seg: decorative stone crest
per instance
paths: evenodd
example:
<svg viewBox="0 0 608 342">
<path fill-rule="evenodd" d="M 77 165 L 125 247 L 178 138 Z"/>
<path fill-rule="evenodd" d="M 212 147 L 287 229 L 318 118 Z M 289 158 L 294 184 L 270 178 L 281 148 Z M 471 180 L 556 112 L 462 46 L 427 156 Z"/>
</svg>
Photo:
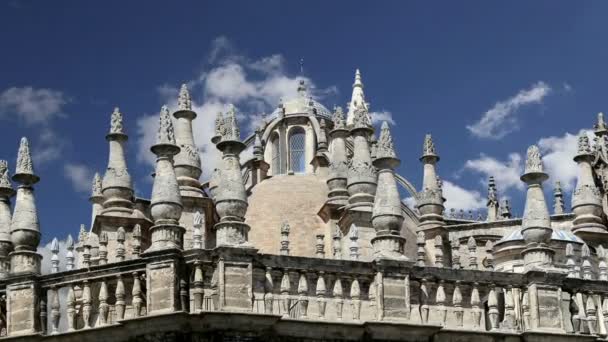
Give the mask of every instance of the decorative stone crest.
<svg viewBox="0 0 608 342">
<path fill-rule="evenodd" d="M 423 157 L 426 156 L 437 156 L 436 150 L 431 134 L 426 134 L 425 137 L 423 145 L 423 154 L 422 152 Z"/>
<path fill-rule="evenodd" d="M 16 166 L 16 170 L 15 175 L 30 175 L 28 176 L 34 175 L 34 169 L 31 156 L 28 139 L 22 136 L 20 143 L 17 160 Z"/>
<path fill-rule="evenodd" d="M 98 197 L 102 196 L 102 181 L 100 176 L 99 173 L 96 172 L 93 179 L 92 186 L 92 193 L 91 191 L 92 197 Z"/>
<path fill-rule="evenodd" d="M 115 107 L 113 112 L 111 115 L 111 124 L 110 133 L 113 134 L 123 134 L 123 117 L 118 107 Z"/>
<path fill-rule="evenodd" d="M 333 120 L 334 125 L 334 129 L 344 129 L 346 125 L 346 123 L 343 111 L 341 107 L 337 106 L 338 107 L 334 107 Z"/>
<path fill-rule="evenodd" d="M 366 107 L 363 103 L 357 103 L 357 104 L 353 113 L 353 128 L 370 128 L 371 124 L 370 117 L 368 113 L 368 109 Z"/>
<path fill-rule="evenodd" d="M 389 128 L 388 123 L 385 121 L 382 123 L 380 136 L 377 145 L 376 154 L 376 158 L 380 159 L 381 158 L 396 158 L 396 155 L 394 149 L 392 137 Z"/>
<path fill-rule="evenodd" d="M 169 144 L 174 145 L 176 144 L 172 120 L 168 108 L 165 104 L 161 109 L 160 114 L 160 120 L 158 132 L 157 137 L 157 145 L 164 144 Z"/>
<path fill-rule="evenodd" d="M 9 176 L 8 164 L 6 160 L 0 160 L 0 188 L 4 188 L 11 189 L 12 191 L 12 187 Z"/>
<path fill-rule="evenodd" d="M 535 145 L 533 145 L 528 148 L 527 153 L 527 157 L 525 167 L 525 173 L 543 173 L 544 169 L 539 148 Z"/>
<path fill-rule="evenodd" d="M 583 132 L 581 132 L 578 137 L 578 141 L 577 148 L 578 146 L 577 154 L 580 155 L 587 155 L 591 154 L 591 149 L 588 136 Z"/>
<path fill-rule="evenodd" d="M 191 111 L 192 109 L 192 104 L 190 95 L 186 84 L 182 84 L 179 92 L 178 99 L 178 107 L 180 110 L 184 110 Z"/>
</svg>

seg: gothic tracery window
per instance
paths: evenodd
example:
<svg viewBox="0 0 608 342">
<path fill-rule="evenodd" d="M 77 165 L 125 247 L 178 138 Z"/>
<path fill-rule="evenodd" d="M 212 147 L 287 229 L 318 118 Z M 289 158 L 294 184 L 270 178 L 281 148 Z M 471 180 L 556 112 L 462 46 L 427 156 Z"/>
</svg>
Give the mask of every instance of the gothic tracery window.
<svg viewBox="0 0 608 342">
<path fill-rule="evenodd" d="M 293 171 L 295 173 L 305 173 L 305 134 L 304 130 L 300 127 L 296 127 L 291 130 L 289 137 L 289 161 L 290 171 Z"/>
</svg>

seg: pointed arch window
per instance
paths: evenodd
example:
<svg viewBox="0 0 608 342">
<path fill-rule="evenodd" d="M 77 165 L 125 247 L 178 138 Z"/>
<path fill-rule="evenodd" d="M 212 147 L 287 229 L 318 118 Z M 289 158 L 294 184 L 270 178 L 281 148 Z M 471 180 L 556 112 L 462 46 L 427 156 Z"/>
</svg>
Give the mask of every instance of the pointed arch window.
<svg viewBox="0 0 608 342">
<path fill-rule="evenodd" d="M 280 149 L 279 138 L 278 134 L 274 133 L 272 136 L 271 141 L 271 150 L 272 154 L 271 165 L 272 174 L 275 175 L 282 174 L 281 166 Z"/>
<path fill-rule="evenodd" d="M 297 173 L 305 173 L 305 134 L 304 130 L 300 127 L 296 127 L 290 131 L 289 140 L 289 161 L 290 171 Z"/>
</svg>

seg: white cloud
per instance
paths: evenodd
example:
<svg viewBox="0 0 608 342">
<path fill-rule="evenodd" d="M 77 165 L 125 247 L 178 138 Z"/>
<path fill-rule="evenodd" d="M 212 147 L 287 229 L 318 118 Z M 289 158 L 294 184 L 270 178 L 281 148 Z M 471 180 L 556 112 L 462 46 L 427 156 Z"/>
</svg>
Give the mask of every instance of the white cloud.
<svg viewBox="0 0 608 342">
<path fill-rule="evenodd" d="M 443 191 L 446 201 L 443 205 L 447 208 L 458 210 L 472 210 L 485 208 L 486 204 L 486 200 L 478 191 L 465 189 L 448 181 L 443 181 Z"/>
<path fill-rule="evenodd" d="M 515 115 L 520 107 L 531 104 L 541 104 L 543 100 L 551 91 L 549 85 L 541 81 L 539 81 L 530 88 L 521 90 L 514 96 L 506 100 L 498 102 L 481 117 L 481 119 L 472 125 L 466 126 L 471 134 L 479 138 L 500 139 L 506 135 L 518 129 L 518 121 Z"/>
<path fill-rule="evenodd" d="M 6 117 L 11 115 L 15 115 L 29 125 L 38 124 L 47 124 L 54 118 L 62 115 L 61 111 L 63 106 L 68 103 L 68 100 L 62 92 L 50 89 L 37 89 L 29 87 L 13 87 L 6 90 L 0 94 L 0 115 Z"/>
<path fill-rule="evenodd" d="M 384 121 L 388 121 L 387 122 L 392 125 L 395 125 L 395 122 L 392 116 L 392 113 L 388 111 L 384 110 L 383 111 L 375 112 L 371 112 L 370 114 L 372 122 L 372 124 L 377 125 L 375 124 L 380 124 Z"/>
<path fill-rule="evenodd" d="M 337 93 L 336 87 L 318 89 L 311 80 L 304 77 L 291 76 L 286 73 L 285 61 L 282 55 L 276 54 L 252 60 L 243 55 L 238 55 L 230 41 L 224 37 L 219 37 L 214 42 L 208 60 L 211 66 L 188 83 L 193 100 L 193 110 L 197 112 L 197 117 L 193 122 L 195 142 L 200 151 L 203 168 L 203 175 L 200 179 L 208 179 L 219 160 L 219 153 L 210 140 L 214 133 L 214 122 L 218 112 L 225 112 L 229 103 L 235 104 L 236 108 L 243 138 L 259 124 L 262 112 L 268 113 L 274 110 L 281 98 L 288 99 L 296 96 L 299 80 L 304 79 L 313 97 L 319 98 Z M 153 165 L 155 158 L 149 150 L 155 139 L 158 122 L 158 114 L 141 116 L 137 121 L 137 129 L 138 161 Z M 176 108 L 176 87 L 164 85 L 158 88 L 161 98 L 172 108 Z"/>
<path fill-rule="evenodd" d="M 60 158 L 66 144 L 66 140 L 57 135 L 55 131 L 48 127 L 44 127 L 38 135 L 37 139 L 34 139 L 34 144 L 32 148 L 32 158 L 35 165 L 40 165 Z"/>
<path fill-rule="evenodd" d="M 499 190 L 506 191 L 509 189 L 514 188 L 521 190 L 524 188 L 524 184 L 520 181 L 521 171 L 523 168 L 521 155 L 517 153 L 510 153 L 507 161 L 501 161 L 481 153 L 479 158 L 471 160 L 467 160 L 464 166 L 464 169 L 473 171 L 484 175 L 480 182 L 485 185 L 489 176 L 494 176 Z"/>
<path fill-rule="evenodd" d="M 92 181 L 94 174 L 92 170 L 88 167 L 86 165 L 74 163 L 66 163 L 64 166 L 64 175 L 71 183 L 74 189 L 78 192 L 87 193 L 91 191 Z"/>
<path fill-rule="evenodd" d="M 577 152 L 577 135 L 566 133 L 562 136 L 552 136 L 539 139 L 538 145 L 543 155 L 543 161 L 545 166 L 546 172 L 550 175 L 552 183 L 556 181 L 560 181 L 564 190 L 569 191 L 573 189 L 576 183 L 577 173 L 577 164 L 572 160 Z M 592 142 L 594 136 L 592 132 L 587 130 L 580 131 L 586 133 Z"/>
</svg>

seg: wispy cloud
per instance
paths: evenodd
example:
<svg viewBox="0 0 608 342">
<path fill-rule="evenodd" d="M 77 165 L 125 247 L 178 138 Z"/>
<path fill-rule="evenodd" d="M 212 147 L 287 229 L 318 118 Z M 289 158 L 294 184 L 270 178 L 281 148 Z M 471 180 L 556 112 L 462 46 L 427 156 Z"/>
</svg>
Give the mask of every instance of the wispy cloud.
<svg viewBox="0 0 608 342">
<path fill-rule="evenodd" d="M 73 163 L 66 163 L 64 166 L 64 176 L 69 180 L 73 187 L 77 192 L 86 193 L 91 192 L 92 181 L 94 173 L 90 168 L 83 164 Z"/>
<path fill-rule="evenodd" d="M 62 107 L 69 102 L 63 92 L 50 89 L 36 89 L 29 86 L 27 87 L 12 87 L 0 93 L 0 116 L 7 117 L 13 115 L 22 120 L 28 125 L 41 124 L 49 124 L 51 120 L 62 115 Z"/>
<path fill-rule="evenodd" d="M 370 114 L 373 125 L 380 124 L 384 121 L 388 121 L 387 122 L 392 125 L 396 125 L 391 112 L 390 111 L 382 110 L 384 111 L 375 112 L 371 112 Z"/>
<path fill-rule="evenodd" d="M 466 126 L 472 135 L 479 138 L 496 139 L 500 139 L 519 128 L 516 114 L 521 107 L 532 104 L 541 104 L 546 96 L 551 93 L 551 87 L 543 81 L 539 81 L 528 89 L 522 89 L 515 95 L 503 101 L 498 102 L 490 109 L 484 113 L 480 120 L 473 124 Z"/>
<path fill-rule="evenodd" d="M 493 157 L 483 154 L 481 154 L 479 158 L 465 161 L 464 170 L 467 170 L 482 174 L 484 176 L 480 179 L 480 183 L 485 186 L 487 183 L 487 179 L 491 176 L 495 177 L 497 185 L 500 190 L 506 191 L 512 188 L 523 190 L 524 186 L 520 179 L 522 167 L 522 156 L 518 153 L 511 153 L 505 161 L 499 160 Z"/>
</svg>

